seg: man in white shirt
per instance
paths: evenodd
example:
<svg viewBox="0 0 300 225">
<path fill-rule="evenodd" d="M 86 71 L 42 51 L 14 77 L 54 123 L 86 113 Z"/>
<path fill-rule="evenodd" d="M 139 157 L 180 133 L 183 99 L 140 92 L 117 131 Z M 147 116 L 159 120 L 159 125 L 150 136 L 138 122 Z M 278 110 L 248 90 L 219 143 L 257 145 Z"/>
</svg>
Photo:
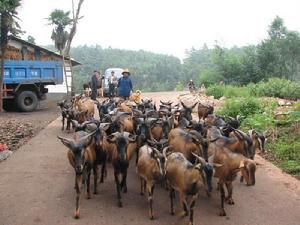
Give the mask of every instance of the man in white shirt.
<svg viewBox="0 0 300 225">
<path fill-rule="evenodd" d="M 109 82 L 108 81 L 109 85 L 109 97 L 114 97 L 115 95 L 115 89 L 118 82 L 117 78 L 114 73 L 114 71 L 111 71 L 111 74 L 108 80 Z"/>
</svg>

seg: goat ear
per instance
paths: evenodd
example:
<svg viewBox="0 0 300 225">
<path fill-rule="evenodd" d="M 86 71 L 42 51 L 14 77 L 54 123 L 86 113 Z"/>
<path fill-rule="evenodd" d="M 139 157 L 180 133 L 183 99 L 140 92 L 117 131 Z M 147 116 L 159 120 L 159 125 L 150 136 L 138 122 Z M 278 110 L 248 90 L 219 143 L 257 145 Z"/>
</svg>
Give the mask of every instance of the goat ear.
<svg viewBox="0 0 300 225">
<path fill-rule="evenodd" d="M 153 140 L 149 140 L 149 138 L 147 141 L 148 145 L 153 146 L 154 146 L 156 142 L 155 138 L 153 142 Z"/>
<path fill-rule="evenodd" d="M 137 137 L 137 135 L 129 134 L 128 139 L 129 142 L 135 142 Z"/>
<path fill-rule="evenodd" d="M 107 131 L 109 129 L 110 125 L 110 123 L 102 123 L 101 125 L 100 123 L 100 128 L 101 128 L 105 131 Z"/>
<path fill-rule="evenodd" d="M 245 167 L 244 161 L 243 159 L 240 163 L 239 168 L 241 168 Z"/>
<path fill-rule="evenodd" d="M 116 136 L 113 134 L 110 135 L 106 137 L 106 138 L 109 143 L 115 143 L 116 139 Z"/>
<path fill-rule="evenodd" d="M 58 140 L 59 138 L 63 144 L 71 150 L 73 151 L 75 148 L 75 142 L 73 140 L 66 138 L 62 138 L 64 137 L 57 136 Z"/>
<path fill-rule="evenodd" d="M 223 166 L 223 164 L 215 163 L 213 163 L 213 167 L 218 168 Z"/>
</svg>

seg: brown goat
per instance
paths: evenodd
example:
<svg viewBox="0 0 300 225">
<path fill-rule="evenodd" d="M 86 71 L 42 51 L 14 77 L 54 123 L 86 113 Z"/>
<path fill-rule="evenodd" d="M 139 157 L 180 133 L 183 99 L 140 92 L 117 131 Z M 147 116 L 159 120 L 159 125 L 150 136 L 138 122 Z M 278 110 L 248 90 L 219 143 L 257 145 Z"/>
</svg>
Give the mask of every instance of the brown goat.
<svg viewBox="0 0 300 225">
<path fill-rule="evenodd" d="M 204 120 L 209 114 L 213 114 L 214 110 L 214 107 L 210 105 L 203 105 L 203 104 L 199 102 L 198 105 L 198 117 L 200 122 L 202 118 Z"/>
<path fill-rule="evenodd" d="M 155 181 L 160 181 L 162 178 L 164 174 L 164 167 L 165 159 L 162 153 L 161 153 L 157 150 L 147 145 L 143 145 L 139 150 L 139 154 L 137 166 L 137 171 L 140 177 L 141 181 L 141 195 L 144 195 L 144 193 L 147 189 L 149 205 L 149 213 L 150 219 L 154 219 L 153 208 L 153 197 L 154 187 Z"/>
<path fill-rule="evenodd" d="M 94 115 L 94 101 L 90 99 L 86 98 L 81 97 L 83 96 L 79 96 L 74 98 L 73 107 L 79 111 L 81 112 L 86 110 L 89 117 L 90 118 L 92 118 Z"/>
<path fill-rule="evenodd" d="M 193 165 L 186 159 L 182 153 L 176 152 L 177 153 L 172 153 L 167 157 L 165 171 L 166 169 L 166 178 L 170 187 L 170 202 L 171 214 L 174 215 L 174 211 L 173 200 L 175 196 L 175 189 L 179 194 L 180 202 L 184 211 L 179 215 L 186 216 L 190 215 L 189 224 L 192 225 L 193 223 L 193 212 L 196 200 L 198 197 L 199 190 L 204 187 L 205 181 L 204 179 L 205 175 L 202 169 L 206 163 L 204 159 L 201 160 L 199 164 Z M 187 205 L 188 201 L 186 197 L 191 196 L 189 207 L 189 212 Z"/>
<path fill-rule="evenodd" d="M 93 133 L 89 134 L 83 131 L 75 132 L 74 140 L 60 137 L 58 137 L 65 146 L 69 148 L 68 154 L 68 158 L 71 165 L 74 168 L 76 176 L 75 177 L 76 201 L 76 205 L 74 217 L 77 219 L 80 217 L 80 210 L 79 206 L 80 202 L 80 197 L 81 193 L 80 192 L 83 178 L 87 183 L 87 198 L 90 199 L 90 172 L 93 167 L 94 175 L 95 179 L 94 180 L 94 191 L 96 191 L 97 179 L 97 170 L 95 166 L 96 154 L 94 150 L 91 146 L 92 137 Z"/>
<path fill-rule="evenodd" d="M 239 170 L 246 179 L 247 185 L 255 185 L 255 177 L 256 165 L 253 160 L 249 159 L 242 155 L 237 153 L 233 153 L 232 151 L 225 147 L 220 147 L 215 143 L 210 143 L 208 150 L 209 156 L 209 161 L 215 164 L 219 164 L 221 166 L 216 167 L 214 176 L 218 178 L 218 185 L 220 193 L 221 201 L 221 207 L 220 216 L 226 216 L 224 205 L 224 200 L 229 204 L 233 205 L 234 201 L 232 197 L 233 186 L 232 183 L 235 179 Z M 229 195 L 225 199 L 225 194 L 224 185 L 226 186 Z"/>
<path fill-rule="evenodd" d="M 184 130 L 180 128 L 175 128 L 170 131 L 168 139 L 169 145 L 173 147 L 172 148 L 174 152 L 180 152 L 190 161 L 194 163 L 195 159 L 192 154 L 193 153 L 194 153 L 207 159 L 207 152 L 206 145 L 207 147 L 207 142 L 201 135 L 201 134 L 195 131 L 191 131 L 187 132 Z"/>
</svg>

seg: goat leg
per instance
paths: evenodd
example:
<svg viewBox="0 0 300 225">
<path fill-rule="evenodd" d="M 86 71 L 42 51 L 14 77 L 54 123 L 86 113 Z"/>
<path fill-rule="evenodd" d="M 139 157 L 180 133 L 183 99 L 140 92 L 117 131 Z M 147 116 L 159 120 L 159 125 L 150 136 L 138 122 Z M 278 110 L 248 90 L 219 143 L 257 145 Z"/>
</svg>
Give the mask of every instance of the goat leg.
<svg viewBox="0 0 300 225">
<path fill-rule="evenodd" d="M 74 215 L 75 219 L 79 219 L 80 215 L 80 211 L 79 207 L 80 201 L 80 185 L 82 181 L 82 176 L 80 175 L 76 175 L 76 181 L 75 185 L 76 193 L 76 206 L 75 213 Z"/>
<path fill-rule="evenodd" d="M 198 197 L 197 193 L 196 195 L 195 195 L 191 198 L 190 209 L 190 216 L 189 220 L 190 218 L 189 225 L 193 225 L 193 216 L 194 208 L 196 201 L 196 200 Z"/>
<path fill-rule="evenodd" d="M 148 194 L 148 198 L 150 210 L 149 211 L 150 219 L 152 220 L 154 219 L 153 208 L 153 197 L 154 187 L 154 183 L 153 185 L 151 181 L 151 184 L 148 180 L 147 184 Z"/>
<path fill-rule="evenodd" d="M 170 199 L 170 203 L 171 215 L 172 215 L 176 214 L 174 212 L 174 207 L 173 200 L 175 193 L 174 189 L 171 187 L 170 186 L 170 191 L 169 195 Z"/>
<path fill-rule="evenodd" d="M 116 187 L 117 191 L 118 205 L 120 207 L 124 206 L 122 205 L 121 196 L 121 185 L 119 181 L 118 171 L 117 173 L 116 171 L 114 172 Z"/>
<path fill-rule="evenodd" d="M 98 174 L 98 170 L 97 165 L 94 165 L 93 168 L 94 182 L 94 190 L 93 194 L 96 194 L 94 195 L 98 194 L 97 187 L 97 182 Z"/>
<path fill-rule="evenodd" d="M 66 117 L 62 116 L 62 129 L 61 129 L 63 132 L 65 123 L 65 118 Z"/>
<path fill-rule="evenodd" d="M 182 193 L 180 193 L 180 201 L 182 205 L 182 207 L 184 211 L 179 214 L 180 217 L 183 217 L 188 216 L 188 211 L 186 198 L 184 194 Z"/>
<path fill-rule="evenodd" d="M 140 194 L 143 196 L 144 195 L 145 187 L 145 182 L 144 178 L 140 177 L 141 186 L 141 190 Z"/>
<path fill-rule="evenodd" d="M 219 181 L 219 187 L 221 199 L 221 210 L 219 215 L 222 216 L 226 216 L 225 208 L 224 208 L 225 192 L 223 183 L 220 183 Z"/>
<path fill-rule="evenodd" d="M 127 181 L 126 183 L 127 175 L 127 168 L 123 173 L 122 178 L 121 187 L 123 191 L 123 193 L 127 193 Z"/>
<path fill-rule="evenodd" d="M 86 198 L 89 199 L 91 198 L 90 189 L 90 177 L 91 173 L 90 169 L 88 169 L 87 174 L 86 186 L 87 190 L 87 194 Z"/>
<path fill-rule="evenodd" d="M 106 174 L 106 176 L 105 175 L 105 173 L 107 173 L 106 169 L 106 160 L 105 160 L 102 165 L 101 172 L 100 184 L 101 183 L 105 182 L 104 181 L 104 176 L 106 177 L 108 175 Z"/>
<path fill-rule="evenodd" d="M 233 198 L 232 199 L 233 186 L 231 182 L 230 183 L 226 183 L 226 187 L 228 192 L 228 198 L 227 196 L 226 201 L 229 205 L 233 205 L 235 204 Z"/>
<path fill-rule="evenodd" d="M 244 179 L 243 175 L 241 173 L 240 179 L 240 183 L 243 183 Z"/>
</svg>

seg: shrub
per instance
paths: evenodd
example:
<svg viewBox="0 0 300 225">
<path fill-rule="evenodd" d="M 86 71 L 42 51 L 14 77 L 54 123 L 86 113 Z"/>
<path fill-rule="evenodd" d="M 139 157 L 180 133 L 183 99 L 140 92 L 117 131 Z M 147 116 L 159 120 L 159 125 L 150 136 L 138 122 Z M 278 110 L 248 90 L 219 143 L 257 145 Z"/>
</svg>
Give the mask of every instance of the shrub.
<svg viewBox="0 0 300 225">
<path fill-rule="evenodd" d="M 176 91 L 183 91 L 184 89 L 184 85 L 179 81 L 178 83 L 177 81 L 176 87 Z"/>
<path fill-rule="evenodd" d="M 222 97 L 224 95 L 225 91 L 225 86 L 223 85 L 212 85 L 208 87 L 206 91 L 206 95 L 210 96 L 214 96 L 214 98 L 218 99 Z"/>
<path fill-rule="evenodd" d="M 250 92 L 249 88 L 245 86 L 239 87 L 228 85 L 229 86 L 225 86 L 225 91 L 224 95 L 226 98 L 241 97 L 250 97 Z"/>
<path fill-rule="evenodd" d="M 248 97 L 248 98 L 226 99 L 224 106 L 219 110 L 218 109 L 218 114 L 228 116 L 235 117 L 239 114 L 244 119 L 251 115 L 257 114 L 259 113 L 263 113 L 264 106 L 263 105 L 260 101 L 252 97 Z"/>
<path fill-rule="evenodd" d="M 293 82 L 289 80 L 277 78 L 271 78 L 266 82 L 260 82 L 254 85 L 255 84 L 249 84 L 248 87 L 250 90 L 251 95 L 256 96 L 260 96 L 275 97 L 293 99 L 299 99 L 300 97 L 300 82 Z"/>
</svg>

